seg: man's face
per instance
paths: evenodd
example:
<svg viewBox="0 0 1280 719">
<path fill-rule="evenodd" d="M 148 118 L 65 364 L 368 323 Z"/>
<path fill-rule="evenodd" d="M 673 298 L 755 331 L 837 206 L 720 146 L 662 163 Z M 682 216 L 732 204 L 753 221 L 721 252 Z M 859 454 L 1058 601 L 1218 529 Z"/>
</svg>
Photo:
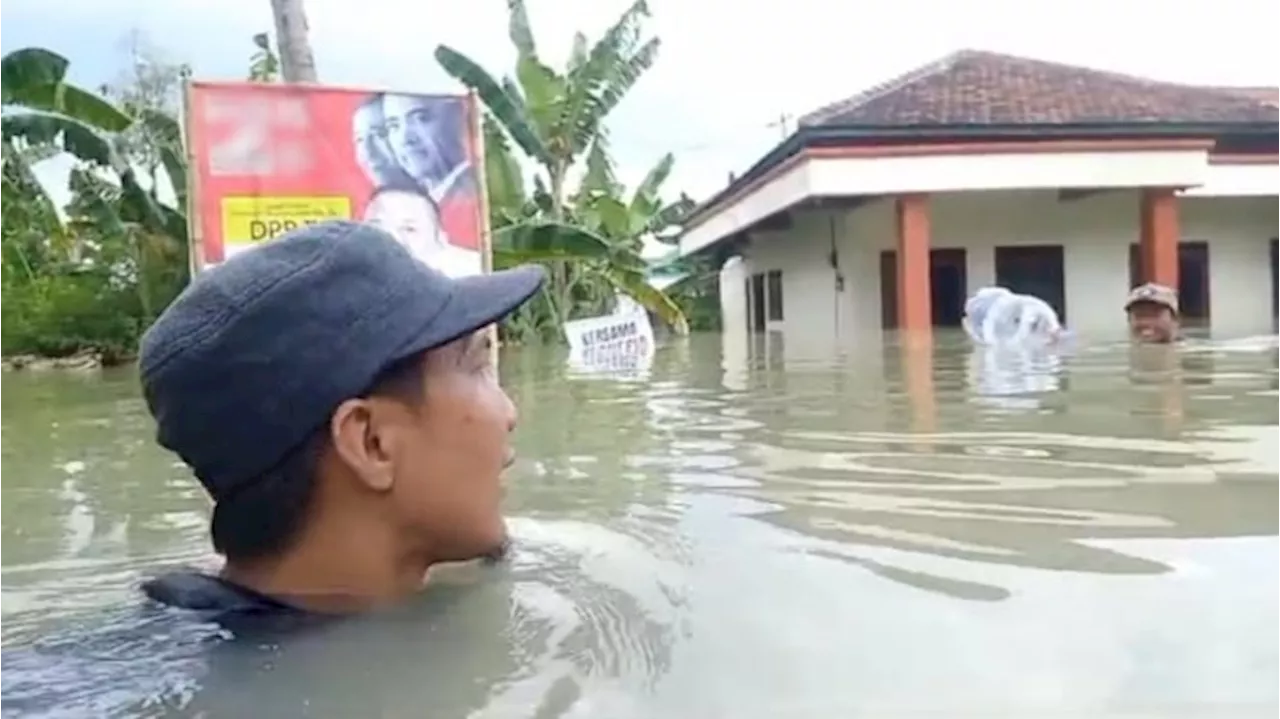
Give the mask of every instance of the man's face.
<svg viewBox="0 0 1280 719">
<path fill-rule="evenodd" d="M 424 396 L 420 405 L 399 417 L 404 441 L 394 442 L 392 490 L 389 497 L 400 521 L 428 547 L 437 561 L 459 561 L 481 557 L 503 546 L 507 532 L 500 509 L 502 472 L 515 457 L 509 439 L 517 418 L 516 408 L 498 382 L 492 360 L 489 331 L 483 330 L 428 354 L 424 363 Z"/>
<path fill-rule="evenodd" d="M 1131 336 L 1140 341 L 1156 343 L 1163 343 L 1172 342 L 1176 336 L 1177 322 L 1171 310 L 1163 304 L 1152 302 L 1136 302 L 1129 307 L 1128 316 Z"/>
<path fill-rule="evenodd" d="M 383 100 L 383 114 L 389 144 L 396 158 L 408 174 L 425 187 L 430 187 L 441 180 L 450 169 L 441 149 L 438 135 L 444 130 L 433 113 L 433 104 L 418 98 L 402 95 L 386 95 Z"/>
<path fill-rule="evenodd" d="M 356 153 L 357 161 L 375 184 L 390 176 L 395 169 L 387 139 L 380 105 L 376 104 L 363 104 L 356 111 L 353 117 L 353 141 Z"/>
<path fill-rule="evenodd" d="M 437 214 L 434 208 L 426 198 L 408 192 L 388 191 L 378 195 L 365 210 L 364 220 L 390 233 L 416 257 L 430 264 L 434 256 L 444 249 Z"/>
</svg>

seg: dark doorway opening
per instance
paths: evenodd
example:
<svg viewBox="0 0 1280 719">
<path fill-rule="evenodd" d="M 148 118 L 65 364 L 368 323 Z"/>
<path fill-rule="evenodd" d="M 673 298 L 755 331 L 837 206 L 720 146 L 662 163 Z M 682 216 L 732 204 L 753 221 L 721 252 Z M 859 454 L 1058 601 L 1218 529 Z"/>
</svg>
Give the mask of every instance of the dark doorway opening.
<svg viewBox="0 0 1280 719">
<path fill-rule="evenodd" d="M 1210 297 L 1209 250 L 1207 242 L 1198 241 L 1180 243 L 1178 249 L 1178 289 L 1181 318 L 1184 322 L 1189 321 L 1193 324 L 1207 324 L 1211 315 Z M 1130 245 L 1129 262 L 1130 287 L 1135 287 L 1142 283 L 1142 267 L 1140 247 L 1137 243 Z"/>
<path fill-rule="evenodd" d="M 1280 241 L 1276 238 L 1271 238 L 1269 245 L 1270 261 L 1271 283 L 1271 299 L 1273 320 L 1280 318 L 1280 279 L 1277 278 L 1280 273 Z"/>
<path fill-rule="evenodd" d="M 967 257 L 966 250 L 953 248 L 931 251 L 930 285 L 933 322 L 934 326 L 957 327 L 961 325 L 964 305 L 967 295 Z"/>
<path fill-rule="evenodd" d="M 1064 251 L 1061 245 L 1041 245 L 1037 246 L 999 246 L 994 249 L 995 275 L 996 284 L 1017 293 L 1035 296 L 1052 306 L 1063 323 L 1067 323 L 1067 309 L 1065 293 Z"/>
<path fill-rule="evenodd" d="M 749 311 L 751 331 L 764 333 L 766 327 L 766 307 L 765 274 L 754 274 L 750 279 Z"/>
<path fill-rule="evenodd" d="M 767 295 L 766 300 L 768 322 L 779 322 L 784 321 L 783 287 L 781 270 L 773 270 L 765 274 Z"/>
<path fill-rule="evenodd" d="M 1183 321 L 1190 320 L 1207 323 L 1211 317 L 1209 250 L 1206 242 L 1186 242 L 1179 245 L 1178 259 L 1179 273 L 1179 297 L 1180 311 Z"/>
<path fill-rule="evenodd" d="M 964 248 L 940 248 L 930 250 L 930 292 L 932 324 L 937 327 L 958 327 L 961 323 L 964 305 L 967 295 L 967 254 Z M 882 318 L 882 329 L 896 329 L 898 325 L 897 310 L 897 264 L 896 251 L 888 250 L 880 253 L 880 279 Z"/>
</svg>

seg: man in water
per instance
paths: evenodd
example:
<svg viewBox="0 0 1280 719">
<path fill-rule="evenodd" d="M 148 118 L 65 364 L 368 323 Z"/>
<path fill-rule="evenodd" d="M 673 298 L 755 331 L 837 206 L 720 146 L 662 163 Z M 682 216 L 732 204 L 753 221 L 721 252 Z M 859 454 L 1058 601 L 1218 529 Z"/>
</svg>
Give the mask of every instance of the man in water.
<svg viewBox="0 0 1280 719">
<path fill-rule="evenodd" d="M 1176 341 L 1179 337 L 1179 304 L 1177 292 L 1171 288 L 1155 283 L 1146 283 L 1131 290 L 1125 305 L 1131 337 L 1141 342 L 1150 343 L 1168 343 Z"/>
<path fill-rule="evenodd" d="M 479 252 L 454 245 L 441 226 L 441 219 L 438 206 L 425 191 L 411 183 L 394 183 L 378 188 L 372 195 L 364 211 L 364 220 L 390 233 L 416 257 L 436 269 L 451 277 L 463 277 L 482 273 L 482 260 Z"/>
<path fill-rule="evenodd" d="M 388 143 L 400 165 L 438 203 L 454 192 L 464 191 L 470 187 L 472 173 L 464 142 L 467 135 L 463 102 L 455 98 L 391 94 L 382 97 L 382 114 L 387 132 Z"/>
<path fill-rule="evenodd" d="M 143 591 L 161 603 L 193 610 L 218 623 L 341 615 L 393 604 L 420 591 L 433 564 L 499 555 L 508 539 L 500 507 L 500 474 L 513 458 L 509 440 L 517 412 L 496 379 L 486 329 L 528 300 L 543 283 L 544 271 L 530 266 L 455 281 L 417 261 L 390 235 L 366 224 L 332 220 L 300 229 L 201 273 L 143 336 L 139 364 L 143 394 L 158 425 L 158 442 L 181 457 L 213 499 L 212 544 L 226 561 L 218 574 L 176 572 L 148 582 Z"/>
</svg>

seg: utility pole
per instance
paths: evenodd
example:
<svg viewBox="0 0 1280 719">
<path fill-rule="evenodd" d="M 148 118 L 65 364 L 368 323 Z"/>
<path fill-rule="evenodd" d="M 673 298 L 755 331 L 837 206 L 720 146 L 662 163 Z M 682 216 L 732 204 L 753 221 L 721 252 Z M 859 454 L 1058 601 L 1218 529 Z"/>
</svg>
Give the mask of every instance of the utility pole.
<svg viewBox="0 0 1280 719">
<path fill-rule="evenodd" d="M 314 57 L 308 38 L 308 27 L 302 0 L 270 0 L 275 26 L 277 43 L 279 50 L 282 80 L 287 83 L 314 83 L 318 82 Z"/>
</svg>

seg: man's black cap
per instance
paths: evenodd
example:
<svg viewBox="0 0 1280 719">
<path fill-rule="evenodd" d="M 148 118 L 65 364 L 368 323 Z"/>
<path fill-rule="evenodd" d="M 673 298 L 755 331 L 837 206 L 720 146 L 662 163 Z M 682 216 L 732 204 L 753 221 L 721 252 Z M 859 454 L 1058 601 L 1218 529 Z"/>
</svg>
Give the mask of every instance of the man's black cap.
<svg viewBox="0 0 1280 719">
<path fill-rule="evenodd" d="M 268 471 L 324 423 L 340 403 L 367 390 L 379 372 L 398 360 L 448 343 L 498 321 L 529 299 L 540 287 L 546 274 L 540 267 L 530 266 L 454 280 L 418 261 L 389 234 L 370 226 L 342 220 L 305 226 L 199 274 L 142 337 L 139 364 L 143 394 L 158 425 L 158 443 L 181 456 L 216 501 Z"/>
</svg>

